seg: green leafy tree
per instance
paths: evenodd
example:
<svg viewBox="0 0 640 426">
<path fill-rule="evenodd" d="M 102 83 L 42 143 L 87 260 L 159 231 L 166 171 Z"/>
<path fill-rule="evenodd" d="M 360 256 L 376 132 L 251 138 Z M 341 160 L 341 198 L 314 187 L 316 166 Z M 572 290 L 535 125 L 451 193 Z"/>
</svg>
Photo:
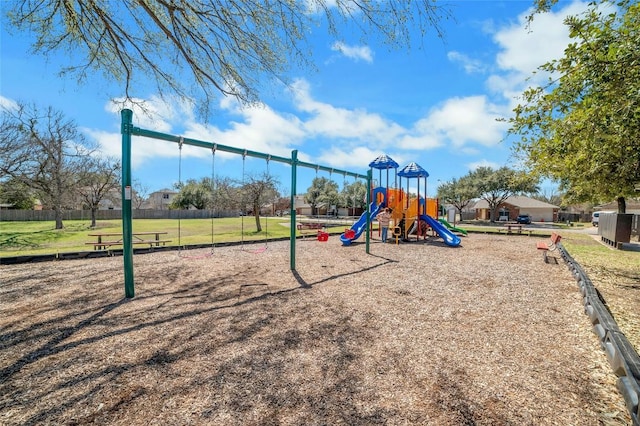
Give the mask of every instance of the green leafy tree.
<svg viewBox="0 0 640 426">
<path fill-rule="evenodd" d="M 564 57 L 542 65 L 540 69 L 556 77 L 544 87 L 529 88 L 523 95 L 524 102 L 515 109 L 515 116 L 510 121 L 510 132 L 522 138 L 515 146 L 516 153 L 534 173 L 556 180 L 564 193 L 566 203 L 585 202 L 601 203 L 617 199 L 619 212 L 624 213 L 626 209 L 625 197 L 633 197 L 640 180 L 640 67 L 640 50 L 637 45 L 640 38 L 640 6 L 636 2 L 621 0 L 613 13 L 601 13 L 594 7 L 583 16 L 566 18 L 573 42 L 565 51 Z"/>
<path fill-rule="evenodd" d="M 68 52 L 75 52 L 85 57 L 81 62 L 67 65 L 61 72 L 76 75 L 79 81 L 90 81 L 90 72 L 100 69 L 106 78 L 123 83 L 122 92 L 129 99 L 150 81 L 155 83 L 160 95 L 171 94 L 196 100 L 206 108 L 215 96 L 221 94 L 233 96 L 243 102 L 253 102 L 259 99 L 258 87 L 267 79 L 282 80 L 290 67 L 314 68 L 308 40 L 318 28 L 326 28 L 331 37 L 339 40 L 341 25 L 346 25 L 365 39 L 381 38 L 387 45 L 398 48 L 410 46 L 411 35 L 417 33 L 423 35 L 433 28 L 440 36 L 439 21 L 450 14 L 433 0 L 384 0 L 315 0 L 303 1 L 277 0 L 262 2 L 247 0 L 230 0 L 222 1 L 200 0 L 181 1 L 173 0 L 45 0 L 41 1 L 7 0 L 3 5 L 14 28 L 36 34 L 32 51 L 57 58 L 69 57 Z"/>
<path fill-rule="evenodd" d="M 211 178 L 203 178 L 199 181 L 190 178 L 186 183 L 178 183 L 175 188 L 179 191 L 170 204 L 170 208 L 175 209 L 187 209 L 194 208 L 200 210 L 206 209 L 211 205 L 212 193 Z"/>
<path fill-rule="evenodd" d="M 496 170 L 489 167 L 480 167 L 475 170 L 470 172 L 465 178 L 473 185 L 474 191 L 478 197 L 487 201 L 490 211 L 490 221 L 494 223 L 498 206 L 511 196 L 524 193 L 533 193 L 538 192 L 538 181 L 526 173 L 515 171 L 506 167 L 502 167 Z"/>
<path fill-rule="evenodd" d="M 11 205 L 13 209 L 28 210 L 33 209 L 35 202 L 35 198 L 32 194 L 33 191 L 26 185 L 18 180 L 12 179 L 8 179 L 0 184 L 0 203 Z"/>
<path fill-rule="evenodd" d="M 74 121 L 66 118 L 63 113 L 50 107 L 41 110 L 34 105 L 19 104 L 15 109 L 7 108 L 2 111 L 2 120 L 0 124 L 0 172 L 30 188 L 41 201 L 44 207 L 55 211 L 55 229 L 63 229 L 62 215 L 64 210 L 75 207 L 79 178 L 88 163 L 93 148 L 78 130 Z"/>
<path fill-rule="evenodd" d="M 438 186 L 437 193 L 437 197 L 441 199 L 442 202 L 453 205 L 458 211 L 460 218 L 465 207 L 469 205 L 478 195 L 477 188 L 474 186 L 470 176 L 466 176 L 459 179 L 453 179 Z"/>
<path fill-rule="evenodd" d="M 350 184 L 345 184 L 340 194 L 340 204 L 349 209 L 353 209 L 355 215 L 355 209 L 359 209 L 363 210 L 366 209 L 366 195 L 367 191 L 366 184 L 362 181 L 358 180 Z"/>
<path fill-rule="evenodd" d="M 339 195 L 337 183 L 325 177 L 315 177 L 313 180 L 304 197 L 305 202 L 311 206 L 311 211 L 312 215 L 317 215 L 317 209 L 320 204 L 328 205 L 337 204 L 340 198 Z"/>
</svg>

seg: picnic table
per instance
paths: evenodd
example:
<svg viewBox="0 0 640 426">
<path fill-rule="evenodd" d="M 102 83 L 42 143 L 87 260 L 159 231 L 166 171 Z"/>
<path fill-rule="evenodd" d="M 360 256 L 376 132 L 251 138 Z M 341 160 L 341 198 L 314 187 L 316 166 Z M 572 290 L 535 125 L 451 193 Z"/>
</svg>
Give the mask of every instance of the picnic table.
<svg viewBox="0 0 640 426">
<path fill-rule="evenodd" d="M 528 230 L 523 228 L 524 224 L 514 223 L 507 223 L 502 226 L 504 227 L 499 229 L 499 232 L 506 231 L 507 234 L 511 234 L 515 233 L 517 234 L 521 234 L 524 232 L 528 232 L 530 236 L 533 231 L 532 230 Z"/>
<path fill-rule="evenodd" d="M 508 223 L 504 225 L 506 227 L 507 231 L 509 234 L 514 232 L 521 233 L 523 225 L 521 224 L 516 224 Z"/>
<path fill-rule="evenodd" d="M 304 238 L 306 235 L 315 234 L 322 231 L 327 226 L 323 223 L 313 222 L 301 222 L 296 225 L 298 231 Z"/>
<path fill-rule="evenodd" d="M 123 245 L 123 238 L 122 233 L 92 233 L 87 236 L 96 237 L 97 241 L 88 242 L 84 243 L 88 245 L 93 245 L 94 250 L 101 250 L 106 249 L 112 246 Z M 171 240 L 164 239 L 160 236 L 168 234 L 168 232 L 162 231 L 149 231 L 145 232 L 133 232 L 132 235 L 133 239 L 131 244 L 149 244 L 150 247 L 164 245 L 169 242 L 171 242 Z M 154 236 L 154 239 L 149 237 Z"/>
</svg>

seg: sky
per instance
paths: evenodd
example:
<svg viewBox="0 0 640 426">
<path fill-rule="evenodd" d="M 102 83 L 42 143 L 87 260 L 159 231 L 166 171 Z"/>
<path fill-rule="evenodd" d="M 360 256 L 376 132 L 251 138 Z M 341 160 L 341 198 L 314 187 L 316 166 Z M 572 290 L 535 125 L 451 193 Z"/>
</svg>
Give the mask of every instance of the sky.
<svg viewBox="0 0 640 426">
<path fill-rule="evenodd" d="M 366 175 L 369 163 L 382 153 L 391 157 L 402 167 L 413 161 L 428 171 L 427 194 L 435 197 L 437 185 L 463 176 L 480 166 L 517 167 L 511 151 L 514 137 L 507 134 L 508 124 L 497 119 L 510 117 L 524 88 L 540 82 L 544 75 L 533 73 L 537 67 L 552 59 L 561 57 L 570 37 L 562 19 L 586 10 L 587 2 L 561 0 L 550 13 L 537 15 L 529 27 L 526 20 L 534 0 L 476 1 L 451 0 L 446 3 L 453 17 L 442 22 L 443 39 L 430 32 L 410 49 L 392 50 L 381 44 L 364 45 L 357 36 L 339 43 L 320 32 L 312 34 L 314 70 L 291 69 L 289 88 L 278 82 L 264 83 L 260 107 L 246 108 L 229 98 L 220 98 L 214 106 L 214 113 L 204 122 L 184 101 L 163 102 L 153 91 L 140 96 L 154 113 L 151 118 L 134 110 L 133 124 L 138 127 L 288 158 L 295 148 L 300 160 Z M 59 78 L 60 66 L 73 64 L 74 57 L 47 58 L 30 54 L 32 36 L 9 29 L 3 18 L 0 36 L 0 105 L 7 108 L 18 102 L 33 103 L 43 108 L 52 106 L 74 120 L 85 136 L 99 146 L 99 155 L 121 158 L 120 109 L 110 99 L 121 97 L 121 89 L 97 73 L 81 85 L 73 78 Z M 212 176 L 241 180 L 267 172 L 278 179 L 282 195 L 290 195 L 290 166 L 221 152 L 213 156 L 209 150 L 185 146 L 181 153 L 177 144 L 136 137 L 132 140 L 132 177 L 150 192 L 173 187 L 177 182 Z M 340 175 L 301 167 L 298 171 L 297 193 L 304 193 L 315 177 L 330 178 L 341 186 L 354 180 Z M 552 183 L 542 183 L 542 192 L 553 192 Z"/>
</svg>

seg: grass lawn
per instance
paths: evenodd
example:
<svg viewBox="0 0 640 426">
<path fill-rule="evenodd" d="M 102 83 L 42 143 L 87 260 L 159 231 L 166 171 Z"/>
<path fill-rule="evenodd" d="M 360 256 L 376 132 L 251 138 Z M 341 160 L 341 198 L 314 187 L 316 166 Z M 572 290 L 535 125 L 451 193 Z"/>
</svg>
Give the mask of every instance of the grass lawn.
<svg viewBox="0 0 640 426">
<path fill-rule="evenodd" d="M 89 220 L 68 220 L 64 222 L 65 229 L 55 230 L 54 221 L 36 222 L 0 222 L 0 258 L 19 255 L 50 254 L 92 250 L 92 246 L 85 243 L 97 241 L 96 237 L 88 235 L 94 233 L 122 233 L 122 220 L 98 221 L 96 228 L 91 228 Z M 261 218 L 262 231 L 258 233 L 254 217 L 235 217 L 231 218 L 201 219 L 184 219 L 179 221 L 171 219 L 133 219 L 133 232 L 161 231 L 169 233 L 162 238 L 170 240 L 173 246 L 214 243 L 261 240 L 267 238 L 288 238 L 290 231 L 290 218 Z M 346 225 L 338 225 L 328 228 L 329 232 L 343 231 Z"/>
</svg>

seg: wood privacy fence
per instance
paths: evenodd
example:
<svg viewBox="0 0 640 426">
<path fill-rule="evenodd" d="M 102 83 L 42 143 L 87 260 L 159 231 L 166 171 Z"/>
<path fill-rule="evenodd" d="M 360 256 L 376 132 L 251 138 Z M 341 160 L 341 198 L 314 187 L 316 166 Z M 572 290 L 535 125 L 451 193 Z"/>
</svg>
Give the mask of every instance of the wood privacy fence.
<svg viewBox="0 0 640 426">
<path fill-rule="evenodd" d="M 132 210 L 133 219 L 191 219 L 217 217 L 228 217 L 237 216 L 237 211 L 214 211 L 213 213 L 209 210 L 163 210 L 142 209 L 138 210 Z M 50 210 L 0 210 L 0 221 L 51 221 L 55 220 L 54 211 Z M 68 210 L 63 212 L 62 220 L 91 220 L 91 213 L 89 210 Z M 122 210 L 98 210 L 96 213 L 96 220 L 118 220 L 122 219 Z"/>
</svg>

